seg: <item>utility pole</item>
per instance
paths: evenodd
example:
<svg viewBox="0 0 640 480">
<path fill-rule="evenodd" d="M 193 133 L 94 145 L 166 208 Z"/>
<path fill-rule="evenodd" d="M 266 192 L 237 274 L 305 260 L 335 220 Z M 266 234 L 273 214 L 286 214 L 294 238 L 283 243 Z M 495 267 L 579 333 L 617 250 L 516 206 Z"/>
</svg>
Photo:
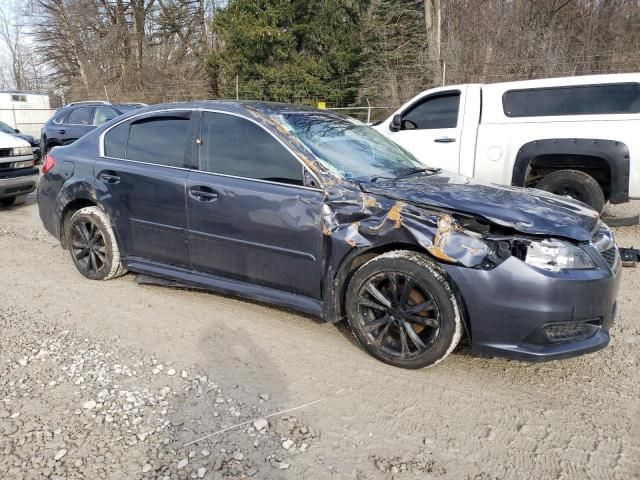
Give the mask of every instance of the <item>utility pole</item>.
<svg viewBox="0 0 640 480">
<path fill-rule="evenodd" d="M 441 29 L 442 15 L 441 0 L 424 0 L 424 6 L 425 24 L 428 44 L 431 60 L 438 70 L 441 66 Z"/>
</svg>

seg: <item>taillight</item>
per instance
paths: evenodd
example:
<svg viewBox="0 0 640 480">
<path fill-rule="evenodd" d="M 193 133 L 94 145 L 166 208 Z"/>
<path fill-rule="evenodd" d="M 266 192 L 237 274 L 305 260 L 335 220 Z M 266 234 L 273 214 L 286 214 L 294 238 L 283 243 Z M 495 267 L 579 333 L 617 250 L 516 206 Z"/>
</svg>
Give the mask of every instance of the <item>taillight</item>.
<svg viewBox="0 0 640 480">
<path fill-rule="evenodd" d="M 45 155 L 42 168 L 42 173 L 45 174 L 49 172 L 55 165 L 55 159 L 50 153 L 46 155 Z"/>
</svg>

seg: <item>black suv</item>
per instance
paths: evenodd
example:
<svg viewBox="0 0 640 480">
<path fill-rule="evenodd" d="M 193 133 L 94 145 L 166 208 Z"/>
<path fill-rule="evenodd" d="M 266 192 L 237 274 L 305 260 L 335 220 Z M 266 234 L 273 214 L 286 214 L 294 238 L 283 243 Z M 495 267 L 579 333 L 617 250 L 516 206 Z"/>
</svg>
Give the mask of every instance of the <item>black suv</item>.
<svg viewBox="0 0 640 480">
<path fill-rule="evenodd" d="M 41 130 L 40 149 L 44 154 L 56 146 L 68 145 L 97 127 L 129 111 L 146 106 L 142 103 L 129 103 L 113 104 L 101 101 L 87 101 L 70 103 L 57 111 L 44 125 Z"/>
<path fill-rule="evenodd" d="M 415 368 L 436 364 L 450 353 L 464 334 L 469 337 L 474 352 L 528 360 L 559 359 L 605 348 L 614 317 L 621 261 L 611 233 L 595 211 L 577 201 L 537 190 L 476 183 L 470 179 L 425 166 L 386 137 L 360 122 L 329 112 L 296 106 L 254 102 L 198 102 L 151 106 L 112 121 L 69 146 L 57 148 L 45 157 L 38 193 L 39 213 L 46 228 L 68 249 L 78 270 L 89 279 L 106 280 L 130 270 L 299 310 L 334 322 L 346 318 L 360 344 L 375 357 L 396 366 Z"/>
</svg>

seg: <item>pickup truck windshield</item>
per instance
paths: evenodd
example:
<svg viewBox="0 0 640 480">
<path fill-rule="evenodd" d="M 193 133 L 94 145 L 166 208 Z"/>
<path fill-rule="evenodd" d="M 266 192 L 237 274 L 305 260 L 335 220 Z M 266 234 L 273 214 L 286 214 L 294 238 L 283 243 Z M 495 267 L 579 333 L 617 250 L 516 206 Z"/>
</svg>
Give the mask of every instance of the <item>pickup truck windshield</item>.
<svg viewBox="0 0 640 480">
<path fill-rule="evenodd" d="M 374 180 L 380 178 L 394 178 L 419 171 L 424 171 L 425 167 L 411 154 L 368 126 L 356 121 L 329 114 L 301 112 L 281 115 L 277 118 L 287 129 L 311 151 L 326 168 L 341 178 L 348 180 Z"/>
</svg>

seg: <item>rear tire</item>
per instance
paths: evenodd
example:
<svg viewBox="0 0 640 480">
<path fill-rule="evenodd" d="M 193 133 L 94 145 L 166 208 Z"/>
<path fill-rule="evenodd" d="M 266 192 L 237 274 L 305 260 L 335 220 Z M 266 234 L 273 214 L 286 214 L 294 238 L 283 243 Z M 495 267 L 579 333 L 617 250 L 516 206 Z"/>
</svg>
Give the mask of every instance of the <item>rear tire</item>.
<svg viewBox="0 0 640 480">
<path fill-rule="evenodd" d="M 374 357 L 384 362 L 398 367 L 416 369 L 435 365 L 448 356 L 458 344 L 462 334 L 462 320 L 452 288 L 440 267 L 425 255 L 410 251 L 393 251 L 381 255 L 364 264 L 354 275 L 348 286 L 346 304 L 348 320 L 355 337 L 365 350 Z"/>
<path fill-rule="evenodd" d="M 584 172 L 576 170 L 559 170 L 549 174 L 544 177 L 537 183 L 536 188 L 559 195 L 569 196 L 588 205 L 599 213 L 601 213 L 606 202 L 602 188 L 592 176 Z"/>
<path fill-rule="evenodd" d="M 79 272 L 87 278 L 94 280 L 108 280 L 125 274 L 126 270 L 122 264 L 119 250 L 115 236 L 109 220 L 105 213 L 98 207 L 90 205 L 75 212 L 66 224 L 66 237 L 72 258 Z"/>
</svg>

